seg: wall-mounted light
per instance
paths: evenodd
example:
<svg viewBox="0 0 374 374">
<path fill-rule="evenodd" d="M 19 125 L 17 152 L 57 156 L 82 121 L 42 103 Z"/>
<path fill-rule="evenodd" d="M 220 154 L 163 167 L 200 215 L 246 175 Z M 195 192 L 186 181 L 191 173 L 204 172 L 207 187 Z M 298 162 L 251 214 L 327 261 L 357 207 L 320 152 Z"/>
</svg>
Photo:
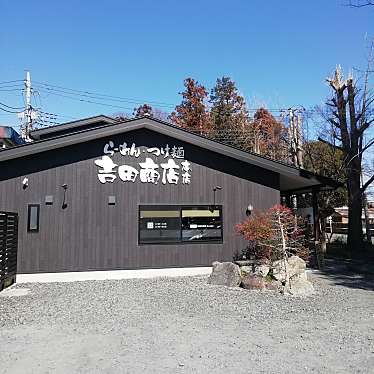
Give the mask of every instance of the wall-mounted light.
<svg viewBox="0 0 374 374">
<path fill-rule="evenodd" d="M 253 208 L 252 204 L 250 204 L 247 206 L 246 213 L 246 214 L 248 217 L 252 214 Z"/>
<path fill-rule="evenodd" d="M 66 193 L 68 186 L 66 183 L 61 186 L 62 187 L 64 191 L 63 194 L 64 194 L 63 197 L 62 209 L 66 209 L 67 208 L 66 197 Z"/>
<path fill-rule="evenodd" d="M 112 195 L 111 195 L 109 196 L 108 197 L 108 205 L 115 205 L 116 201 L 116 197 Z"/>
<path fill-rule="evenodd" d="M 218 190 L 222 190 L 222 187 L 220 186 L 215 186 L 213 189 L 213 205 L 208 209 L 212 212 L 214 212 L 216 205 L 216 191 Z"/>
<path fill-rule="evenodd" d="M 22 188 L 25 189 L 28 187 L 29 183 L 29 180 L 26 176 L 22 181 Z"/>
</svg>

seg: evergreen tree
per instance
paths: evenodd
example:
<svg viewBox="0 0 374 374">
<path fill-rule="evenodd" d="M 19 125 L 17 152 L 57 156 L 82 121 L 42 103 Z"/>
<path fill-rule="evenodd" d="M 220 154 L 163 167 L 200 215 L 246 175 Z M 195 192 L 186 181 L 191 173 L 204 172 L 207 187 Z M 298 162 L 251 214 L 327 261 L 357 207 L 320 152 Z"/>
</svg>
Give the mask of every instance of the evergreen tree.
<svg viewBox="0 0 374 374">
<path fill-rule="evenodd" d="M 233 81 L 228 77 L 217 78 L 215 87 L 211 91 L 210 99 L 211 107 L 211 116 L 213 129 L 217 140 L 223 141 L 233 145 L 240 146 L 242 142 L 240 141 L 243 137 L 248 127 L 248 112 L 246 106 L 245 100 L 239 93 Z"/>
</svg>

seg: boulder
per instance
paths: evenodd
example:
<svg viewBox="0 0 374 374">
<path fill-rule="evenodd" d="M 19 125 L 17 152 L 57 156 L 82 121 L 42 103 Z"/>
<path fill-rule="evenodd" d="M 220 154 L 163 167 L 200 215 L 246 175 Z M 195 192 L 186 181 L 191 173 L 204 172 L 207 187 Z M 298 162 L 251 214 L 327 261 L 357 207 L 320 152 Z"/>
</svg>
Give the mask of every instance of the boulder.
<svg viewBox="0 0 374 374">
<path fill-rule="evenodd" d="M 266 281 L 265 284 L 265 288 L 266 290 L 280 292 L 283 288 L 282 283 L 280 281 L 272 280 L 270 281 Z"/>
<path fill-rule="evenodd" d="M 306 264 L 304 260 L 297 256 L 292 256 L 288 258 L 288 262 L 289 268 L 288 266 L 289 272 L 289 276 L 292 277 L 299 274 L 305 273 L 306 268 Z"/>
<path fill-rule="evenodd" d="M 262 264 L 260 265 L 256 265 L 254 268 L 254 274 L 258 276 L 265 277 L 268 275 L 270 268 L 267 264 Z"/>
<path fill-rule="evenodd" d="M 295 282 L 299 280 L 303 280 L 307 281 L 308 279 L 307 280 L 307 275 L 305 271 L 299 274 L 293 275 L 290 279 L 290 281 L 294 281 Z"/>
<path fill-rule="evenodd" d="M 287 259 L 286 267 L 289 278 L 305 273 L 306 268 L 306 264 L 304 260 L 297 256 L 292 256 Z M 272 274 L 275 279 L 284 282 L 286 279 L 286 273 L 284 264 L 284 260 L 273 261 L 271 268 L 272 268 Z"/>
<path fill-rule="evenodd" d="M 253 273 L 252 268 L 252 266 L 241 266 L 240 269 L 241 275 L 244 276 L 248 274 L 249 274 Z"/>
<path fill-rule="evenodd" d="M 231 262 L 222 262 L 224 263 L 217 262 L 212 263 L 212 272 L 208 279 L 208 283 L 214 285 L 221 285 L 229 287 L 234 287 L 239 286 L 241 281 L 240 272 L 239 266 Z"/>
<path fill-rule="evenodd" d="M 314 292 L 314 288 L 311 282 L 302 278 L 303 277 L 293 277 L 290 281 L 290 286 L 289 293 L 294 296 L 309 296 L 313 294 Z"/>
<path fill-rule="evenodd" d="M 252 275 L 246 275 L 246 276 L 242 278 L 242 282 L 241 284 L 244 289 L 255 290 L 264 290 L 265 288 L 265 284 L 266 282 L 264 278 L 260 276 L 254 275 L 250 274 Z"/>
<path fill-rule="evenodd" d="M 241 267 L 244 266 L 248 266 L 252 265 L 254 261 L 252 260 L 238 260 L 236 261 L 233 262 Z"/>
<path fill-rule="evenodd" d="M 272 274 L 273 278 L 281 282 L 284 282 L 286 279 L 286 273 L 285 269 L 284 262 L 283 260 L 278 260 L 273 262 L 271 267 L 272 271 Z M 289 272 L 289 267 L 288 263 L 286 263 L 286 267 L 288 272 Z"/>
</svg>

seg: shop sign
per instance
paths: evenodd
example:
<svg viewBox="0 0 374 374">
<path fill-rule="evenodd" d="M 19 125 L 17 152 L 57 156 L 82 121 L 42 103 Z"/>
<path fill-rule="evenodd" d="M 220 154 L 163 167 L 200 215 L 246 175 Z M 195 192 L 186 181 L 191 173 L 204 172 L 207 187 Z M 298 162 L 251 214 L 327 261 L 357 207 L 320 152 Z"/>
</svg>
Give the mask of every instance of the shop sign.
<svg viewBox="0 0 374 374">
<path fill-rule="evenodd" d="M 103 151 L 104 155 L 101 158 L 94 161 L 95 165 L 99 168 L 97 176 L 101 183 L 113 183 L 118 178 L 124 182 L 136 182 L 138 179 L 141 183 L 164 184 L 190 184 L 191 178 L 191 163 L 184 159 L 184 148 L 175 146 L 171 147 L 167 144 L 163 148 L 151 147 L 142 149 L 132 142 L 131 146 L 125 142 L 116 147 L 113 141 L 109 141 L 104 147 Z M 138 162 L 138 168 L 125 163 L 127 158 L 142 159 L 141 155 L 145 156 L 144 162 Z M 117 165 L 111 158 L 117 151 L 122 155 L 124 161 Z M 156 163 L 151 156 L 162 159 L 161 163 Z"/>
</svg>

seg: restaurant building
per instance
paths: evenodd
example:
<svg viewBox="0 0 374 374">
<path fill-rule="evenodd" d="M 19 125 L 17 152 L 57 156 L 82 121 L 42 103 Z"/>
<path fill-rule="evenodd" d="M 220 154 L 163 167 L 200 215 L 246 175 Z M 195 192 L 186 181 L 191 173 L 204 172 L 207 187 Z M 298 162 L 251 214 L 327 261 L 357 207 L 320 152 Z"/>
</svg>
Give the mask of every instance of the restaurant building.
<svg viewBox="0 0 374 374">
<path fill-rule="evenodd" d="M 280 202 L 281 195 L 287 196 L 296 192 L 307 192 L 336 187 L 331 181 L 306 171 L 216 142 L 161 121 L 147 117 L 139 118 L 120 123 L 106 116 L 98 116 L 31 132 L 33 142 L 0 151 L 0 210 L 15 212 L 19 214 L 17 273 L 69 272 L 77 271 L 154 268 L 208 266 L 214 261 L 232 260 L 233 254 L 246 246 L 246 242 L 235 233 L 234 226 L 245 218 L 250 211 L 266 209 Z"/>
</svg>

